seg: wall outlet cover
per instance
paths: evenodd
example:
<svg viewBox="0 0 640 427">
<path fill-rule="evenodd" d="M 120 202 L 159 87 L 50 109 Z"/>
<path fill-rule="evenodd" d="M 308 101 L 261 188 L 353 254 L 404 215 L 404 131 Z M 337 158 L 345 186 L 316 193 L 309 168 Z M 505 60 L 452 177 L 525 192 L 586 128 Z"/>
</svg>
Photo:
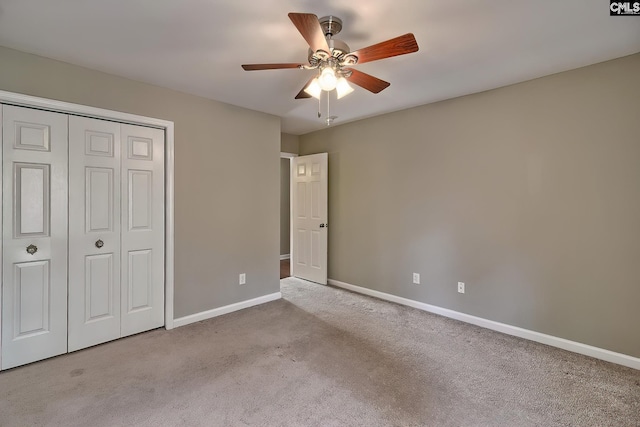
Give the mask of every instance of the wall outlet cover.
<svg viewBox="0 0 640 427">
<path fill-rule="evenodd" d="M 416 284 L 420 284 L 420 274 L 418 273 L 413 273 L 413 283 Z"/>
<path fill-rule="evenodd" d="M 465 292 L 465 283 L 463 282 L 458 282 L 458 292 L 464 294 Z"/>
</svg>

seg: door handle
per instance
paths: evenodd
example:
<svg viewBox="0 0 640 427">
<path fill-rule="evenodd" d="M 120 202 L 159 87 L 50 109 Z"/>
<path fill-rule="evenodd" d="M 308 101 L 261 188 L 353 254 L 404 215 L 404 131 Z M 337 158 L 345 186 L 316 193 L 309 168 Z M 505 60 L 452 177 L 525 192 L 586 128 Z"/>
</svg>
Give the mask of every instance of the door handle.
<svg viewBox="0 0 640 427">
<path fill-rule="evenodd" d="M 321 228 L 328 228 L 328 223 L 326 224 L 323 223 L 318 226 Z"/>
<path fill-rule="evenodd" d="M 26 250 L 30 255 L 34 255 L 37 251 L 38 249 L 36 245 L 30 244 L 31 245 L 27 246 Z"/>
<path fill-rule="evenodd" d="M 102 248 L 104 244 L 104 242 L 100 239 L 95 242 L 95 246 L 98 248 Z"/>
</svg>

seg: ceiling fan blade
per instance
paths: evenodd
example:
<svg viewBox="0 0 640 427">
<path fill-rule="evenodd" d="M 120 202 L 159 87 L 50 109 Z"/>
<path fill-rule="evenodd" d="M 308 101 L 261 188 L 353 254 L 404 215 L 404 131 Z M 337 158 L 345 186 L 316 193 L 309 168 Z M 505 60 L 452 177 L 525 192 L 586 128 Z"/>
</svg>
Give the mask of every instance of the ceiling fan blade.
<svg viewBox="0 0 640 427">
<path fill-rule="evenodd" d="M 313 80 L 314 79 L 317 77 L 314 75 L 305 84 L 298 94 L 295 97 L 295 99 L 300 99 L 311 98 L 312 96 L 306 92 L 305 91 L 305 90 Z"/>
<path fill-rule="evenodd" d="M 330 52 L 325 36 L 318 19 L 316 15 L 304 13 L 289 13 L 288 16 L 309 45 L 312 51 L 322 50 L 326 52 Z"/>
<path fill-rule="evenodd" d="M 373 93 L 378 93 L 390 86 L 390 83 L 377 78 L 368 74 L 359 71 L 354 69 L 349 69 L 352 73 L 350 77 L 346 79 L 350 82 L 370 91 Z"/>
<path fill-rule="evenodd" d="M 291 63 L 275 63 L 273 64 L 248 64 L 242 65 L 242 68 L 247 71 L 263 70 L 278 69 L 284 69 L 299 68 L 305 64 Z"/>
<path fill-rule="evenodd" d="M 401 36 L 349 53 L 358 57 L 358 64 L 374 61 L 400 55 L 416 52 L 419 48 L 412 32 Z"/>
</svg>

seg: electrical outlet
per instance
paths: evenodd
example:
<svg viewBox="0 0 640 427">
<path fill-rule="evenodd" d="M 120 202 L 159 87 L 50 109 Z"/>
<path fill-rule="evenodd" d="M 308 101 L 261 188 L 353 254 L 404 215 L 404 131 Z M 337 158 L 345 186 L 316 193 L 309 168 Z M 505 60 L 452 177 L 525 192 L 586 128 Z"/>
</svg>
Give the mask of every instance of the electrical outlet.
<svg viewBox="0 0 640 427">
<path fill-rule="evenodd" d="M 239 273 L 239 284 L 242 285 L 246 284 L 246 275 L 245 273 L 241 273 L 240 275 Z"/>
<path fill-rule="evenodd" d="M 464 294 L 465 292 L 465 283 L 463 282 L 458 282 L 458 292 Z"/>
<path fill-rule="evenodd" d="M 413 273 L 413 284 L 420 284 L 420 274 L 418 273 Z"/>
</svg>

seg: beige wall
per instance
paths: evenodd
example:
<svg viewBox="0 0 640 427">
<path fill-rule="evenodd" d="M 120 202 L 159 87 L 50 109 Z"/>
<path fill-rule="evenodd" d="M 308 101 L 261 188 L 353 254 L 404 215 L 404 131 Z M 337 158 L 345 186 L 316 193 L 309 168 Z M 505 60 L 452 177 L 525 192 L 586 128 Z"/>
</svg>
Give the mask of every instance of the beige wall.
<svg viewBox="0 0 640 427">
<path fill-rule="evenodd" d="M 290 254 L 290 158 L 282 158 L 280 163 L 281 173 L 280 181 L 281 185 L 280 190 L 280 255 Z"/>
<path fill-rule="evenodd" d="M 299 136 L 283 133 L 281 135 L 281 152 L 299 154 Z"/>
<path fill-rule="evenodd" d="M 334 279 L 622 353 L 640 358 L 640 128 L 640 53 L 636 55 L 495 90 L 368 119 L 301 136 L 301 155 L 329 151 L 329 277 Z M 457 281 L 466 281 L 466 295 L 456 293 Z M 422 285 L 412 285 L 412 272 L 421 273 Z"/>
<path fill-rule="evenodd" d="M 0 90 L 9 91 L 175 121 L 175 316 L 180 317 L 279 291 L 278 268 L 279 180 L 280 120 L 276 117 L 141 83 L 0 47 Z M 238 273 L 247 273 L 247 285 L 238 286 Z"/>
</svg>

